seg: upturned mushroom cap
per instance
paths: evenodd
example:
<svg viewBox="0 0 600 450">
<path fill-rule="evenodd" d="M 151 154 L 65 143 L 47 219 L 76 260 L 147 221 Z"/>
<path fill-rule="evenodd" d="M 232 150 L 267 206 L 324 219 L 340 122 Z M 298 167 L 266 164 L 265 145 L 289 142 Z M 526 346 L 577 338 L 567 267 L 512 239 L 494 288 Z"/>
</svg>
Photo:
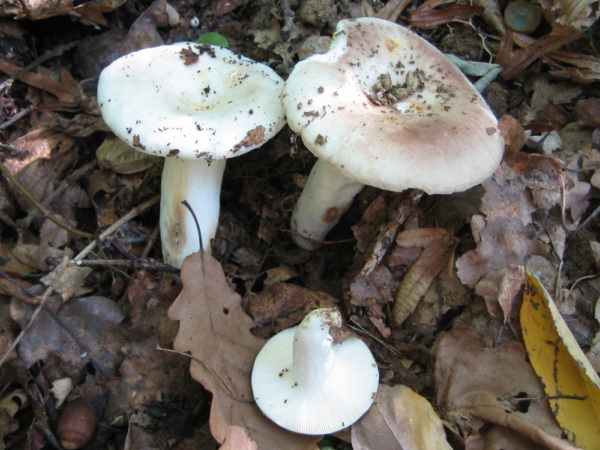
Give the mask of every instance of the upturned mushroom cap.
<svg viewBox="0 0 600 450">
<path fill-rule="evenodd" d="M 333 343 L 329 331 L 330 326 L 341 327 L 341 316 L 338 310 L 325 308 L 315 310 L 308 314 L 299 326 L 282 331 L 269 340 L 259 353 L 255 361 L 252 374 L 252 387 L 255 400 L 263 413 L 280 426 L 294 432 L 315 435 L 331 433 L 349 426 L 356 421 L 369 409 L 377 392 L 379 376 L 377 365 L 370 351 L 364 342 L 354 337 L 349 337 L 338 343 Z"/>
<path fill-rule="evenodd" d="M 204 158 L 208 160 L 229 158 L 240 155 L 261 145 L 277 133 L 286 122 L 279 97 L 283 81 L 271 68 L 226 49 L 206 44 L 184 42 L 144 49 L 119 58 L 101 72 L 98 88 L 98 100 L 105 122 L 118 137 L 139 150 L 150 154 L 188 159 Z"/>
<path fill-rule="evenodd" d="M 431 194 L 444 194 L 465 190 L 483 181 L 491 175 L 501 161 L 504 145 L 497 126 L 497 120 L 484 101 L 465 76 L 437 49 L 414 33 L 392 22 L 373 18 L 362 18 L 339 21 L 330 49 L 327 53 L 313 56 L 297 64 L 284 86 L 282 98 L 289 125 L 295 132 L 300 133 L 307 148 L 320 158 L 354 180 L 386 190 L 399 191 L 409 188 L 417 188 Z"/>
</svg>

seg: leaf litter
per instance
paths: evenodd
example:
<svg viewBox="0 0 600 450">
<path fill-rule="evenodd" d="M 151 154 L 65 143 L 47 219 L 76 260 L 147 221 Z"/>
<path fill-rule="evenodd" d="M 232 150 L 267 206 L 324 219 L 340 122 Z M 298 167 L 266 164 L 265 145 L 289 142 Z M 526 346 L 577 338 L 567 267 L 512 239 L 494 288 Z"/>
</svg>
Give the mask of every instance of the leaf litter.
<svg viewBox="0 0 600 450">
<path fill-rule="evenodd" d="M 597 45 L 597 1 L 539 1 L 544 18 L 541 28 L 528 35 L 507 29 L 502 14 L 505 2 L 483 0 L 472 3 L 398 0 L 339 4 L 327 1 L 245 3 L 214 0 L 194 6 L 178 0 L 111 2 L 77 5 L 70 1 L 8 2 L 0 5 L 0 46 L 7 51 L 0 64 L 0 147 L 4 176 L 0 188 L 0 309 L 1 325 L 0 445 L 39 448 L 52 443 L 62 402 L 82 397 L 93 402 L 102 426 L 95 436 L 94 449 L 121 440 L 126 448 L 316 448 L 318 438 L 287 433 L 266 420 L 253 403 L 248 380 L 254 356 L 269 336 L 298 323 L 311 308 L 338 306 L 346 320 L 344 331 L 364 338 L 376 356 L 382 383 L 372 409 L 351 428 L 326 441 L 337 448 L 390 448 L 573 448 L 587 433 L 555 419 L 542 384 L 546 372 L 527 361 L 523 344 L 531 332 L 518 313 L 529 292 L 525 287 L 528 268 L 553 297 L 573 336 L 556 340 L 580 347 L 596 372 L 600 368 L 598 195 L 600 172 L 600 122 L 593 85 L 600 73 Z M 504 162 L 491 178 L 470 192 L 441 196 L 364 190 L 321 249 L 309 254 L 292 246 L 288 218 L 314 158 L 286 128 L 260 151 L 230 162 L 222 190 L 222 214 L 212 257 L 203 253 L 189 257 L 179 278 L 161 262 L 158 228 L 159 163 L 108 146 L 113 140 L 97 111 L 94 81 L 101 69 L 118 56 L 136 49 L 199 37 L 215 30 L 227 38 L 233 50 L 273 66 L 285 78 L 298 59 L 325 48 L 337 20 L 364 15 L 383 17 L 409 26 L 443 50 L 468 62 L 499 63 L 503 71 L 483 93 L 498 116 L 506 147 Z M 571 367 L 562 359 L 553 366 L 559 374 Z M 540 358 L 553 361 L 549 349 Z"/>
</svg>

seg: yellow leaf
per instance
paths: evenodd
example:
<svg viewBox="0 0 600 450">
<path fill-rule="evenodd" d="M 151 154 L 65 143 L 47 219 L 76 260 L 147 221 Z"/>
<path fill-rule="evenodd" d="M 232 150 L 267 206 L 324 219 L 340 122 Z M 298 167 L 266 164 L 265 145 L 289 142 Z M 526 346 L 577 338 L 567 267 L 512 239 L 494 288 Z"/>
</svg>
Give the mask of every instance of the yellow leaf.
<svg viewBox="0 0 600 450">
<path fill-rule="evenodd" d="M 557 420 L 569 439 L 577 445 L 587 449 L 600 449 L 600 380 L 570 331 L 548 293 L 534 276 L 527 272 L 527 280 L 520 317 L 524 341 L 531 364 L 543 383 L 546 394 L 550 397 L 550 405 Z"/>
</svg>

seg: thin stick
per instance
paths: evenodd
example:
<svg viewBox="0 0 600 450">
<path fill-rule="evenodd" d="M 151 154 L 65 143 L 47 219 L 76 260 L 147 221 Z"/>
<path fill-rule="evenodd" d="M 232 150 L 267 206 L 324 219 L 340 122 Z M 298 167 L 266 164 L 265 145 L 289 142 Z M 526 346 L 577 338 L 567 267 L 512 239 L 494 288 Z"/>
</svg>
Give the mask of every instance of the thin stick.
<svg viewBox="0 0 600 450">
<path fill-rule="evenodd" d="M 15 339 L 11 345 L 5 352 L 0 359 L 0 369 L 4 363 L 9 356 L 14 350 L 32 326 L 33 322 L 39 314 L 47 301 L 53 293 L 53 288 L 49 287 L 44 291 L 41 297 L 38 305 L 34 311 L 29 321 L 25 327 L 19 334 Z"/>
<path fill-rule="evenodd" d="M 84 238 L 94 238 L 94 235 L 77 229 L 71 226 L 57 218 L 28 191 L 8 169 L 0 160 L 0 170 L 9 180 L 35 207 L 41 211 L 44 217 L 55 223 L 55 224 L 71 233 Z"/>
<path fill-rule="evenodd" d="M 122 225 L 159 202 L 161 196 L 156 196 L 133 209 L 114 223 L 98 236 L 98 239 L 93 241 L 76 256 L 72 259 L 75 264 L 89 254 L 95 247 L 97 243 L 108 237 L 118 229 Z"/>
</svg>

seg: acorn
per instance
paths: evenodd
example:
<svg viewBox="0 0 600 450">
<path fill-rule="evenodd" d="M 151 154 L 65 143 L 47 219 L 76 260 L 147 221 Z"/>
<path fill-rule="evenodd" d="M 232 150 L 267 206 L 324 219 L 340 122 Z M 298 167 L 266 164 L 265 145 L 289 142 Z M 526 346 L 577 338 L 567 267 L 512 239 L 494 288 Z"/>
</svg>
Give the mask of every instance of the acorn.
<svg viewBox="0 0 600 450">
<path fill-rule="evenodd" d="M 506 25 L 516 31 L 524 33 L 532 33 L 538 28 L 542 20 L 542 13 L 539 7 L 535 4 L 529 1 L 523 0 L 517 0 L 508 4 L 504 11 L 504 17 Z"/>
<path fill-rule="evenodd" d="M 92 403 L 84 399 L 76 399 L 66 404 L 58 420 L 57 427 L 57 435 L 63 447 L 68 450 L 82 448 L 90 441 L 95 431 L 96 425 L 96 411 Z"/>
</svg>

